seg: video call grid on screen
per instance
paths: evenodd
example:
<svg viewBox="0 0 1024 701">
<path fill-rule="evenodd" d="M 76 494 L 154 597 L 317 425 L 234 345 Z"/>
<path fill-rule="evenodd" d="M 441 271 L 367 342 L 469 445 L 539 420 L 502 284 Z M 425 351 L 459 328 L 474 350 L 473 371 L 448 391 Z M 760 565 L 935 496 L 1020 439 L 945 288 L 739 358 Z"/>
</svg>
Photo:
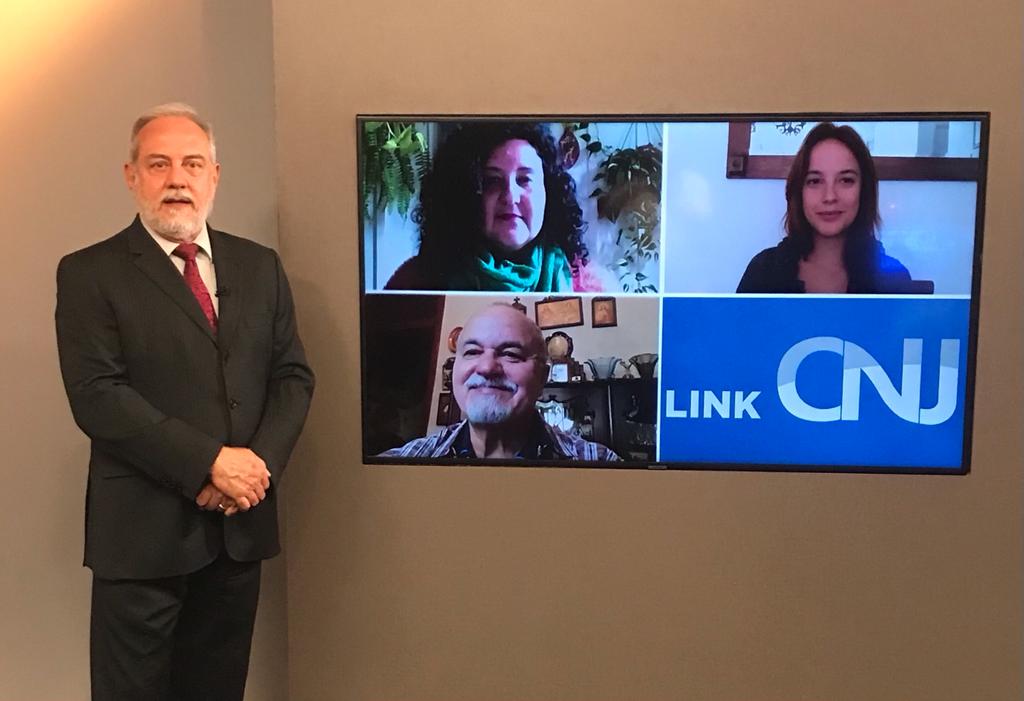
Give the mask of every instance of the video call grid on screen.
<svg viewBox="0 0 1024 701">
<path fill-rule="evenodd" d="M 361 218 L 363 451 L 366 463 L 517 465 L 963 474 L 969 470 L 974 367 L 988 128 L 988 113 L 843 114 L 554 117 L 360 116 L 358 121 Z M 540 427 L 533 427 L 521 460 L 477 459 L 458 397 L 457 329 L 494 303 L 520 305 L 541 330 L 552 364 L 536 403 Z M 840 240 L 839 277 L 814 277 L 813 258 Z M 847 291 L 802 292 L 812 279 Z M 785 184 L 799 174 L 789 199 Z"/>
</svg>

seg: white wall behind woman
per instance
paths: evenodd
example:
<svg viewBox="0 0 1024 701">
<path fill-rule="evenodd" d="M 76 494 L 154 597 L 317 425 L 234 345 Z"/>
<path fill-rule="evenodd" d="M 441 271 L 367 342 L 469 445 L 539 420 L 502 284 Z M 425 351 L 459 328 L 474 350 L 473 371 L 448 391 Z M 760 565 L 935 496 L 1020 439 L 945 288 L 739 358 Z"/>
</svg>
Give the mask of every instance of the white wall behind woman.
<svg viewBox="0 0 1024 701">
<path fill-rule="evenodd" d="M 781 223 L 786 211 L 784 179 L 729 179 L 725 177 L 728 131 L 728 123 L 677 123 L 668 126 L 665 166 L 664 224 L 666 292 L 734 292 L 751 258 L 763 249 L 776 245 L 785 235 Z M 888 253 L 906 266 L 914 279 L 933 280 L 936 294 L 969 294 L 971 290 L 977 185 L 971 182 L 882 181 L 879 185 L 879 206 L 882 222 L 878 235 Z"/>
</svg>

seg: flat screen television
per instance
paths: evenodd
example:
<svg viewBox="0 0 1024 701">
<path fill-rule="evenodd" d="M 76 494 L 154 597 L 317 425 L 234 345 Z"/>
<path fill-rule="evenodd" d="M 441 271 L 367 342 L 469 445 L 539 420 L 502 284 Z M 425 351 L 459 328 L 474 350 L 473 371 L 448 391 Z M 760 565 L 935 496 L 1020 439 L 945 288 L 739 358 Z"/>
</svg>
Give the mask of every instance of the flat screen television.
<svg viewBox="0 0 1024 701">
<path fill-rule="evenodd" d="M 969 469 L 989 115 L 980 113 L 846 113 L 587 116 L 466 116 L 370 115 L 357 117 L 360 196 L 362 450 L 368 464 L 532 466 L 965 474 Z"/>
</svg>

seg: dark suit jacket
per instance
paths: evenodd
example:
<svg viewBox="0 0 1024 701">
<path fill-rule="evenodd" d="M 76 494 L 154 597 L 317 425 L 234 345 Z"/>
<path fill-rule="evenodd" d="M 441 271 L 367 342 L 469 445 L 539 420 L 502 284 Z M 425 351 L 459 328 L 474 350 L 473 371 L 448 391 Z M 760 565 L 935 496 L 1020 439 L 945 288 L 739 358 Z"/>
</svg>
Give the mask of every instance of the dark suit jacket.
<svg viewBox="0 0 1024 701">
<path fill-rule="evenodd" d="M 210 229 L 210 237 L 219 293 L 219 332 L 214 334 L 181 274 L 137 219 L 126 229 L 111 238 L 64 257 L 58 266 L 56 324 L 62 374 L 75 421 L 92 440 L 86 503 L 85 564 L 103 578 L 148 578 L 190 573 L 211 562 L 224 549 L 237 561 L 253 561 L 279 553 L 276 488 L 305 419 L 315 382 L 298 337 L 290 289 L 276 252 L 253 242 Z M 267 498 L 252 510 L 229 517 L 199 509 L 194 501 L 221 446 L 247 446 L 265 460 L 272 476 Z"/>
</svg>

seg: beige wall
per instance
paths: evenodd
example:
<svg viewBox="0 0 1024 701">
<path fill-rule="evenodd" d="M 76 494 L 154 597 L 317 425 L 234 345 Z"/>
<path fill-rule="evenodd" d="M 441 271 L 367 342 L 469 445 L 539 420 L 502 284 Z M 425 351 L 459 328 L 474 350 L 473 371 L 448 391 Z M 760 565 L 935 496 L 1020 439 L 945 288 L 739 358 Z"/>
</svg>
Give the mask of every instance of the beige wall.
<svg viewBox="0 0 1024 701">
<path fill-rule="evenodd" d="M 879 0 L 845 3 L 655 0 L 571 3 L 441 0 L 430 5 L 402 0 L 385 3 L 274 3 L 281 237 L 319 381 L 318 400 L 290 481 L 288 588 L 291 699 L 491 699 L 892 700 L 1015 699 L 1022 695 L 1021 263 L 1022 9 L 1017 0 L 971 3 Z M 972 475 L 966 477 L 379 467 L 360 465 L 357 215 L 354 116 L 358 113 L 575 113 L 953 109 L 993 112 Z"/>
<path fill-rule="evenodd" d="M 88 443 L 72 422 L 60 381 L 53 335 L 54 275 L 59 256 L 116 232 L 130 221 L 134 209 L 119 174 L 132 118 L 150 105 L 177 98 L 192 102 L 216 123 L 223 171 L 214 224 L 272 245 L 277 242 L 271 6 L 269 0 L 154 3 L 102 0 L 16 0 L 0 6 L 0 173 L 0 210 L 4 219 L 5 268 L 0 287 L 8 327 L 1 335 L 0 428 L 4 450 L 0 516 L 4 537 L 0 546 L 0 597 L 3 613 L 0 638 L 0 698 L 26 701 L 47 700 L 74 701 L 88 698 L 88 625 L 90 574 L 82 567 L 83 513 Z M 284 699 L 287 687 L 283 560 L 268 566 L 254 654 L 249 699 Z"/>
</svg>

